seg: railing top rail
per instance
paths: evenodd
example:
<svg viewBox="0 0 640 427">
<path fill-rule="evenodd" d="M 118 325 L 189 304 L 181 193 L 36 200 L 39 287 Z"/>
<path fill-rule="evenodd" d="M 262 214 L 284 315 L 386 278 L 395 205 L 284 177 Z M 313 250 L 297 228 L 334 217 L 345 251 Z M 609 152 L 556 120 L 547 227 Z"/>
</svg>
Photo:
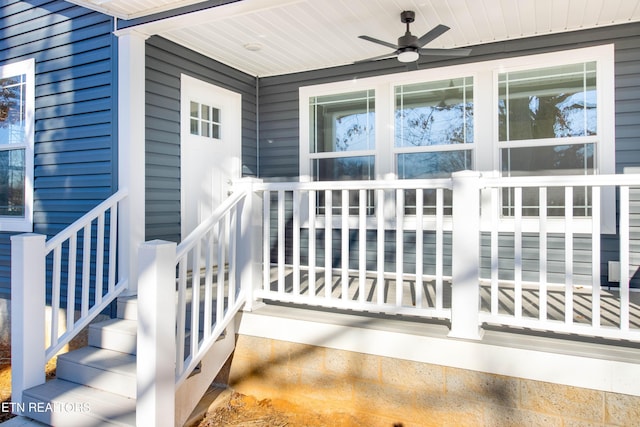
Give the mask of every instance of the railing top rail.
<svg viewBox="0 0 640 427">
<path fill-rule="evenodd" d="M 452 189 L 452 182 L 451 178 L 439 178 L 435 179 L 409 179 L 375 180 L 367 181 L 363 180 L 357 181 L 325 181 L 303 182 L 298 181 L 276 182 L 265 182 L 253 184 L 254 191 L 307 191 L 311 190 L 320 191 L 329 189 L 338 190 L 374 190 L 381 189 L 385 190 L 406 189 L 436 189 L 440 188 L 447 189 Z"/>
<path fill-rule="evenodd" d="M 584 186 L 601 187 L 624 186 L 640 186 L 640 174 L 611 174 L 607 175 L 583 175 L 549 176 L 501 177 L 483 176 L 481 185 L 486 188 L 536 187 L 571 187 Z"/>
<path fill-rule="evenodd" d="M 231 210 L 235 206 L 246 197 L 247 193 L 246 191 L 235 192 L 222 202 L 214 212 L 206 219 L 202 222 L 177 246 L 176 253 L 176 260 L 183 258 L 196 244 L 212 226 L 213 226 Z"/>
<path fill-rule="evenodd" d="M 110 208 L 128 196 L 128 190 L 122 189 L 113 194 L 60 232 L 46 242 L 45 249 L 47 254 L 56 247 L 64 242 L 96 218 L 103 212 Z"/>
</svg>

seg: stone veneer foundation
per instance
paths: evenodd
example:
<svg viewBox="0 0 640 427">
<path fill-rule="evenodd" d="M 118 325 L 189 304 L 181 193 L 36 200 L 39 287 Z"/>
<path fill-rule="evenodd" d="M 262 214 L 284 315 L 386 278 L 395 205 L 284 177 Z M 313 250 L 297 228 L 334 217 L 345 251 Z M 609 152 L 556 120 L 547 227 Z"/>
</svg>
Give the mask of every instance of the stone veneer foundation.
<svg viewBox="0 0 640 427">
<path fill-rule="evenodd" d="M 236 391 L 259 398 L 284 399 L 320 412 L 333 411 L 352 413 L 372 426 L 546 426 L 636 426 L 640 424 L 640 397 L 548 383 L 397 359 L 244 335 L 238 335 L 235 351 L 227 366 L 228 384 Z"/>
</svg>

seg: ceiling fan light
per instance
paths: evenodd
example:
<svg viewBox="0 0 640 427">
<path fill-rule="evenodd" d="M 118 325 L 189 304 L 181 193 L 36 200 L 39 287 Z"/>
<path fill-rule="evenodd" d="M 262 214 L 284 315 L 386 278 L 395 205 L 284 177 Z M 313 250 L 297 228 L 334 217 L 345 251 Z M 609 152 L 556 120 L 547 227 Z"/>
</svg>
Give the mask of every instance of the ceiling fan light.
<svg viewBox="0 0 640 427">
<path fill-rule="evenodd" d="M 401 62 L 405 63 L 412 62 L 416 61 L 419 57 L 419 55 L 417 51 L 411 50 L 405 50 L 407 51 L 400 52 L 398 55 L 397 59 Z"/>
</svg>

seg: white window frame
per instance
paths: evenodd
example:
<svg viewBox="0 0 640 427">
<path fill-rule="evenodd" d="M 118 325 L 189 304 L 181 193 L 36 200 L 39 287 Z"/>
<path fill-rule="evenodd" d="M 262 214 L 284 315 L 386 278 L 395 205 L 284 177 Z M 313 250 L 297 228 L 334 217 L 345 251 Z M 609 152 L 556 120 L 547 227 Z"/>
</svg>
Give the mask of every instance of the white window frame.
<svg viewBox="0 0 640 427">
<path fill-rule="evenodd" d="M 35 59 L 32 58 L 27 60 L 0 66 L 0 78 L 6 78 L 18 75 L 26 75 L 25 90 L 25 139 L 22 144 L 0 145 L 0 151 L 5 151 L 21 149 L 25 149 L 25 192 L 24 197 L 25 207 L 24 216 L 18 218 L 0 215 L 0 231 L 15 232 L 33 232 L 33 227 L 34 151 L 35 94 Z"/>
<path fill-rule="evenodd" d="M 466 64 L 358 79 L 303 87 L 299 88 L 300 139 L 299 168 L 301 181 L 312 180 L 309 132 L 309 98 L 368 89 L 374 89 L 376 95 L 375 144 L 375 179 L 396 179 L 396 154 L 403 149 L 395 148 L 394 141 L 395 134 L 393 114 L 395 103 L 394 86 L 463 77 L 473 77 L 474 119 L 474 141 L 471 148 L 473 168 L 487 174 L 499 174 L 501 144 L 498 137 L 498 75 L 506 71 L 517 71 L 583 62 L 596 61 L 596 77 L 598 116 L 597 121 L 596 174 L 615 174 L 615 101 L 614 44 L 597 46 Z M 602 233 L 615 234 L 615 192 L 606 187 L 601 194 L 602 206 Z"/>
</svg>

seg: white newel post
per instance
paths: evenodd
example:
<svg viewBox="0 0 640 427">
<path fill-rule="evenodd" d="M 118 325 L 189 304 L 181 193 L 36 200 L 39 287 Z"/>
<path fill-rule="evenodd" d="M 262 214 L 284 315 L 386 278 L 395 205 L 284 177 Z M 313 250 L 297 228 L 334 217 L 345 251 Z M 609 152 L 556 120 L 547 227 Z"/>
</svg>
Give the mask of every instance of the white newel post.
<svg viewBox="0 0 640 427">
<path fill-rule="evenodd" d="M 262 193 L 258 194 L 253 190 L 253 184 L 263 182 L 255 178 L 242 178 L 234 183 L 234 187 L 239 191 L 247 191 L 247 196 L 243 204 L 238 224 L 239 230 L 238 237 L 238 272 L 242 289 L 246 296 L 245 311 L 251 311 L 261 302 L 254 300 L 253 293 L 254 289 L 260 288 L 262 283 L 262 255 L 261 251 L 262 245 Z"/>
<path fill-rule="evenodd" d="M 480 173 L 472 171 L 461 171 L 452 174 L 453 186 L 452 219 L 452 291 L 451 326 L 450 337 L 481 340 L 483 332 L 479 325 L 480 296 L 479 275 L 480 251 Z"/>
<path fill-rule="evenodd" d="M 118 37 L 118 187 L 128 189 L 128 197 L 121 203 L 119 219 L 118 260 L 119 281 L 128 280 L 128 288 L 125 292 L 126 295 L 135 295 L 137 286 L 138 260 L 138 248 L 145 240 L 145 40 L 149 37 L 133 30 L 122 30 L 115 33 Z"/>
<path fill-rule="evenodd" d="M 176 242 L 152 241 L 142 244 L 139 251 L 138 321 L 137 344 L 137 385 L 136 424 L 141 427 L 146 426 L 174 426 L 175 406 L 176 352 L 176 325 L 175 321 L 176 309 L 175 275 L 176 257 Z"/>
<path fill-rule="evenodd" d="M 23 390 L 45 383 L 45 244 L 46 236 L 35 234 L 22 234 L 11 237 L 11 300 L 12 398 L 14 412 L 19 415 Z"/>
</svg>

